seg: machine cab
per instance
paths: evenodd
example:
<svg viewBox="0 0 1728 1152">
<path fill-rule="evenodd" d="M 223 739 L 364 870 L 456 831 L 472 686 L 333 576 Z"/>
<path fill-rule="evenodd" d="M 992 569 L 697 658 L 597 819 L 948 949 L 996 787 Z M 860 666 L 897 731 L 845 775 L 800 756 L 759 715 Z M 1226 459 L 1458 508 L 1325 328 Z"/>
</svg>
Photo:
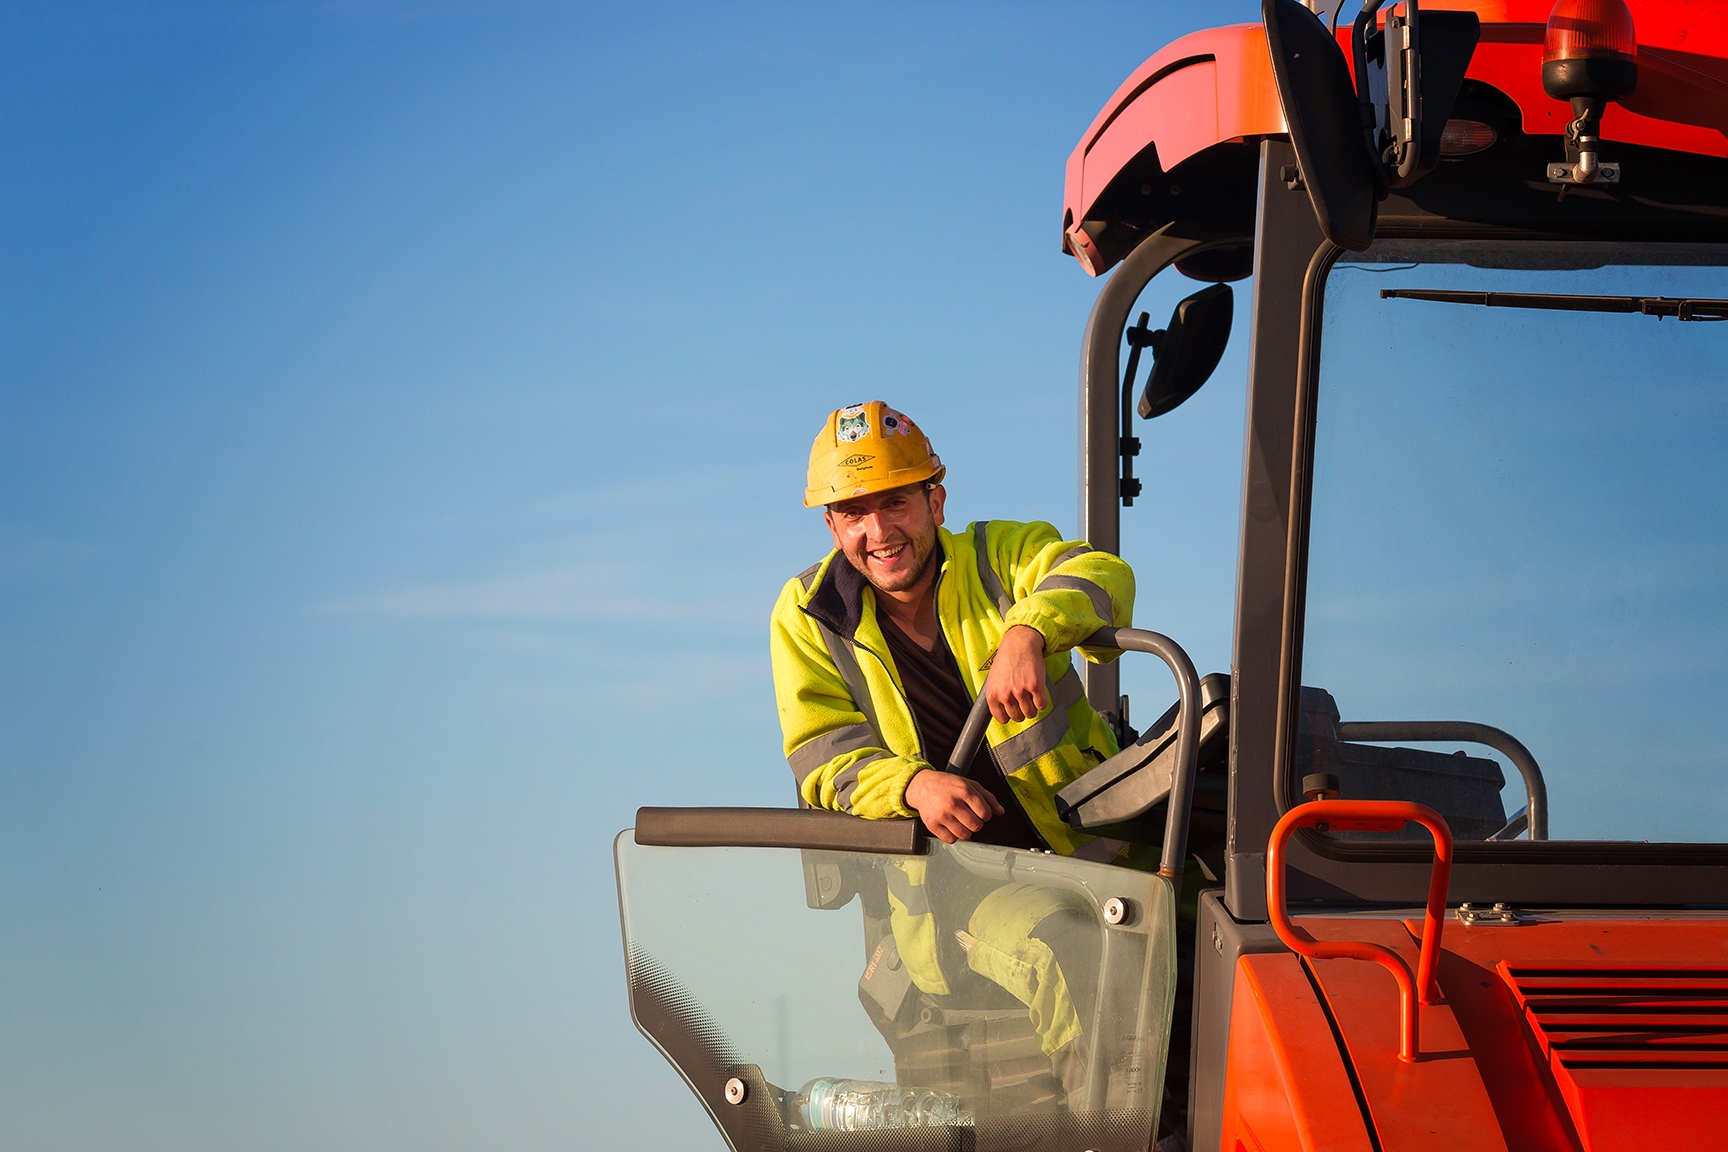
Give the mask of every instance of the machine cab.
<svg viewBox="0 0 1728 1152">
<path fill-rule="evenodd" d="M 1119 552 L 1123 515 L 1158 515 L 1132 465 L 1159 448 L 1160 418 L 1204 384 L 1227 341 L 1246 345 L 1249 364 L 1231 666 L 1199 678 L 1172 640 L 1118 639 L 1165 657 L 1179 703 L 1062 795 L 1072 826 L 1161 851 L 1159 871 L 925 838 L 917 824 L 810 811 L 645 809 L 616 845 L 627 979 L 636 1024 L 681 1072 L 733 1148 L 1299 1149 L 1718 1147 L 1728 1124 L 1728 333 L 1728 62 L 1728 11 L 1616 0 L 1266 4 L 1264 23 L 1199 32 L 1160 49 L 1111 97 L 1068 160 L 1061 248 L 1103 283 L 1082 340 L 1079 536 Z M 1158 275 L 1202 282 L 1159 330 L 1134 315 L 1141 292 Z M 1090 665 L 1084 683 L 1094 707 L 1124 716 L 1116 666 Z M 1233 282 L 1251 294 L 1247 327 L 1229 325 Z"/>
</svg>

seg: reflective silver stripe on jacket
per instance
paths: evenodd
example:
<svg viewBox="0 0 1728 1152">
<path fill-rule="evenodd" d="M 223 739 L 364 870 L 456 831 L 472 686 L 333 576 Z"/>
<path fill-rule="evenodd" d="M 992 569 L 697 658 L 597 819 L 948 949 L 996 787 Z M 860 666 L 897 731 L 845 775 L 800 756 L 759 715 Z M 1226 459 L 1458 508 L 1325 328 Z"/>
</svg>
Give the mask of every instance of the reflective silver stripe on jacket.
<svg viewBox="0 0 1728 1152">
<path fill-rule="evenodd" d="M 787 759 L 801 787 L 807 776 L 840 755 L 866 748 L 881 748 L 881 742 L 872 727 L 865 722 L 841 727 L 819 735 L 807 741 L 792 752 Z"/>
<path fill-rule="evenodd" d="M 800 802 L 804 804 L 802 786 L 808 775 L 844 753 L 872 747 L 880 750 L 848 766 L 832 779 L 841 811 L 852 812 L 851 801 L 862 766 L 893 755 L 886 748 L 874 706 L 852 645 L 820 621 L 816 621 L 825 645 L 855 707 L 864 717 L 864 723 L 845 726 L 817 736 L 797 748 L 787 759 L 798 782 Z M 810 591 L 821 566 L 820 562 L 800 573 L 798 578 L 806 592 Z"/>
<path fill-rule="evenodd" d="M 877 736 L 877 746 L 886 746 L 880 735 L 881 730 L 869 692 L 852 645 L 819 620 L 818 626 L 830 655 L 851 697 L 855 707 L 864 715 L 866 723 Z"/>
<path fill-rule="evenodd" d="M 1071 665 L 1051 687 L 1052 706 L 1048 713 L 1032 726 L 994 746 L 993 750 L 1003 773 L 1011 773 L 1054 750 L 1069 731 L 1071 725 L 1066 711 L 1083 698 L 1083 689 L 1077 675 Z"/>
<path fill-rule="evenodd" d="M 1036 591 L 1063 590 L 1074 590 L 1084 592 L 1090 600 L 1099 618 L 1103 620 L 1106 626 L 1114 625 L 1113 608 L 1109 597 L 1102 587 L 1092 581 L 1081 577 L 1062 575 L 1053 575 L 1047 577 L 1037 585 Z"/>
<path fill-rule="evenodd" d="M 1080 544 L 1059 556 L 1053 564 L 1052 569 L 1056 568 L 1067 562 L 1093 550 L 1088 544 Z"/>
<path fill-rule="evenodd" d="M 867 733 L 866 743 L 853 745 L 852 748 L 873 746 L 886 749 L 886 742 L 880 735 L 881 730 L 873 703 L 852 646 L 828 627 L 817 621 L 826 646 L 855 706 L 865 716 L 865 724 L 851 726 Z M 885 750 L 849 766 L 833 779 L 841 811 L 851 812 L 851 796 L 858 783 L 859 770 L 866 764 L 892 754 Z M 822 737 L 818 737 L 793 752 L 796 757 Z M 796 774 L 798 769 L 795 763 L 793 769 Z"/>
<path fill-rule="evenodd" d="M 883 871 L 889 893 L 904 906 L 910 915 L 927 915 L 931 911 L 928 895 L 923 885 L 915 885 L 900 868 L 889 864 Z"/>
<path fill-rule="evenodd" d="M 833 782 L 836 789 L 837 799 L 841 811 L 850 813 L 852 809 L 852 794 L 859 782 L 859 775 L 862 767 L 872 762 L 889 757 L 891 754 L 885 750 L 881 750 L 850 765 L 835 777 Z"/>
<path fill-rule="evenodd" d="M 986 593 L 998 607 L 1000 615 L 1005 618 L 1013 605 L 989 559 L 986 532 L 989 521 L 980 520 L 970 526 L 974 534 L 979 578 Z"/>
</svg>

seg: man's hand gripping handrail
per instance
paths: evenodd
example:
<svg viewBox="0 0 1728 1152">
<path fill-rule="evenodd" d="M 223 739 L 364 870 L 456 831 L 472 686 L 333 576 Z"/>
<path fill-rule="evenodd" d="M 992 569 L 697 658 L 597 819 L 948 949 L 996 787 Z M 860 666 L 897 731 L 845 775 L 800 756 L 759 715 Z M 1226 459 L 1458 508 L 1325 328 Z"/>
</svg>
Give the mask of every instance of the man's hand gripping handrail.
<svg viewBox="0 0 1728 1152">
<path fill-rule="evenodd" d="M 1193 663 L 1178 643 L 1160 633 L 1130 628 L 1104 628 L 1092 634 L 1079 646 L 1151 653 L 1160 657 L 1169 667 L 1178 684 L 1180 699 L 1178 717 L 1177 764 L 1170 790 L 1166 824 L 1159 872 L 1179 885 L 1185 861 L 1189 821 L 1197 764 L 1200 717 L 1200 685 Z M 972 706 L 945 771 L 964 775 L 992 718 L 982 691 Z"/>
<path fill-rule="evenodd" d="M 1292 950 L 1311 959 L 1346 958 L 1373 961 L 1389 969 L 1397 981 L 1400 995 L 1400 1060 L 1414 1063 L 1419 1052 L 1419 1018 L 1416 989 L 1422 1004 L 1439 1003 L 1437 968 L 1453 852 L 1453 839 L 1444 817 L 1426 806 L 1405 801 L 1336 799 L 1310 801 L 1291 809 L 1276 825 L 1269 840 L 1267 856 L 1267 900 L 1269 920 L 1281 941 Z M 1284 853 L 1289 839 L 1297 828 L 1343 831 L 1399 831 L 1412 821 L 1422 824 L 1433 836 L 1435 847 L 1417 974 L 1413 977 L 1405 960 L 1388 947 L 1363 941 L 1318 941 L 1291 921 L 1287 910 L 1284 880 Z"/>
</svg>

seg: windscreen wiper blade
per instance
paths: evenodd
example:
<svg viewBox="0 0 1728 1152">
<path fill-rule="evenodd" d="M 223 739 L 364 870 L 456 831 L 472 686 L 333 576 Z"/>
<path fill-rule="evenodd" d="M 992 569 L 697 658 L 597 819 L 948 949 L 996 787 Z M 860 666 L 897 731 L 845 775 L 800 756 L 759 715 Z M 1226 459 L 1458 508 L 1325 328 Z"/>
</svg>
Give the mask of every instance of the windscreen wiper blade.
<svg viewBox="0 0 1728 1152">
<path fill-rule="evenodd" d="M 1716 299 L 1519 293 L 1439 290 L 1395 289 L 1380 291 L 1380 298 L 1410 299 L 1493 307 L 1653 315 L 1657 317 L 1675 317 L 1682 321 L 1717 321 L 1728 319 L 1728 300 Z"/>
</svg>

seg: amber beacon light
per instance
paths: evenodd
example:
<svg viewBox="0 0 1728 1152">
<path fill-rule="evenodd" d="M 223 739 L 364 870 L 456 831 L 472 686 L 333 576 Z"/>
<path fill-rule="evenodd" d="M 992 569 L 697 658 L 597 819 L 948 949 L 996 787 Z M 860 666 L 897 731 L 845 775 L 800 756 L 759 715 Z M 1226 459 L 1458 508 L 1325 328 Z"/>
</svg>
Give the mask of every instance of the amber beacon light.
<svg viewBox="0 0 1728 1152">
<path fill-rule="evenodd" d="M 1542 72 L 1544 89 L 1552 98 L 1569 100 L 1584 97 L 1619 98 L 1634 93 L 1637 81 L 1636 46 L 1632 15 L 1624 0 L 1559 0 L 1550 14 L 1545 30 Z"/>
<path fill-rule="evenodd" d="M 1598 157 L 1599 123 L 1608 102 L 1633 94 L 1637 85 L 1636 39 L 1632 15 L 1624 0 L 1558 0 L 1546 23 L 1542 64 L 1543 88 L 1551 98 L 1570 101 L 1574 118 L 1565 133 L 1567 163 L 1548 165 L 1549 182 L 1563 184 L 1618 183 L 1620 176 L 1619 164 L 1601 164 Z"/>
</svg>

